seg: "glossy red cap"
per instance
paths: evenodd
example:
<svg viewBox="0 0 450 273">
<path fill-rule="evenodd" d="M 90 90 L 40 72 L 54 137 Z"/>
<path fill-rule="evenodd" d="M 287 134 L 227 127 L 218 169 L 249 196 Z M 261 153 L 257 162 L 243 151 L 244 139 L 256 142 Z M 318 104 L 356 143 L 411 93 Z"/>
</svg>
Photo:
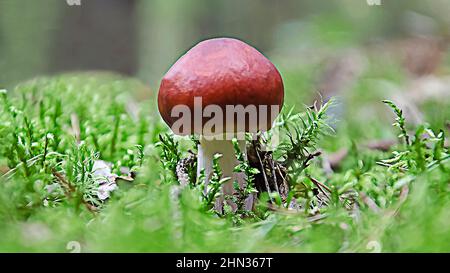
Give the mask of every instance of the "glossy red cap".
<svg viewBox="0 0 450 273">
<path fill-rule="evenodd" d="M 183 132 L 174 133 L 185 135 L 194 133 L 202 134 L 202 125 L 194 124 L 194 110 L 200 111 L 200 109 L 194 109 L 194 97 L 202 99 L 202 111 L 209 105 L 218 105 L 224 112 L 225 117 L 227 105 L 241 105 L 245 107 L 255 105 L 259 110 L 261 106 L 268 106 L 267 121 L 262 124 L 248 124 L 249 120 L 238 120 L 238 123 L 244 123 L 245 131 L 266 130 L 270 129 L 274 118 L 282 108 L 284 97 L 284 89 L 282 79 L 276 67 L 264 56 L 254 48 L 239 40 L 230 38 L 218 38 L 202 41 L 191 49 L 174 64 L 162 79 L 158 95 L 158 105 L 160 113 L 165 122 L 171 127 L 180 117 L 171 117 L 172 109 L 178 105 L 186 105 L 191 111 L 192 128 L 183 128 Z M 231 131 L 220 126 L 214 129 L 216 133 L 230 132 Z M 278 106 L 278 111 L 273 115 L 270 110 L 272 105 Z M 203 125 L 211 118 L 202 118 Z M 237 132 L 236 126 L 232 131 Z"/>
</svg>

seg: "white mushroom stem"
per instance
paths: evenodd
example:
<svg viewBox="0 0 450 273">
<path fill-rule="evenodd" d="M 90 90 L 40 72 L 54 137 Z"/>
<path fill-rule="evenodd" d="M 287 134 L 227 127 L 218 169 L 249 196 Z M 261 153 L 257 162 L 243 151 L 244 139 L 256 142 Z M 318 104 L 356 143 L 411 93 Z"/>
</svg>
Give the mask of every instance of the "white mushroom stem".
<svg viewBox="0 0 450 273">
<path fill-rule="evenodd" d="M 245 173 L 238 173 L 234 172 L 234 169 L 239 163 L 236 158 L 232 141 L 228 140 L 208 140 L 202 137 L 198 146 L 197 176 L 199 176 L 202 169 L 204 169 L 205 181 L 205 194 L 213 172 L 213 158 L 215 154 L 222 154 L 222 156 L 218 162 L 222 172 L 222 178 L 230 177 L 231 179 L 222 185 L 222 196 L 216 201 L 215 206 L 216 210 L 221 211 L 224 199 L 224 195 L 232 195 L 235 191 L 232 182 L 237 181 L 241 187 L 245 186 Z M 246 149 L 245 140 L 238 140 L 239 147 L 246 159 Z M 250 200 L 246 200 L 246 209 L 250 209 L 253 201 L 253 196 Z M 231 206 L 233 210 L 236 210 L 236 205 L 230 199 L 226 202 Z"/>
</svg>

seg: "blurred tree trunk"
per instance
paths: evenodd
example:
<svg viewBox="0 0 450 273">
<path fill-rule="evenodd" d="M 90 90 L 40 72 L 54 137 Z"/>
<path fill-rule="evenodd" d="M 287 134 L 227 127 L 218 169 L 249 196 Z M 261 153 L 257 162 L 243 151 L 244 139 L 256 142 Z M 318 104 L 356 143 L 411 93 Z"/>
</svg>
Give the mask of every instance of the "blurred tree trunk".
<svg viewBox="0 0 450 273">
<path fill-rule="evenodd" d="M 136 0 L 130 0 L 124 1 L 120 0 L 81 0 L 81 6 L 73 6 L 65 5 L 61 11 L 62 15 L 60 24 L 53 40 L 53 48 L 51 52 L 51 72 L 56 72 L 74 70 L 109 70 L 128 75 L 134 75 L 137 69 L 137 60 L 138 58 L 136 42 L 136 26 L 135 16 Z"/>
<path fill-rule="evenodd" d="M 61 7 L 63 2 L 59 0 L 43 0 L 39 1 L 19 0 L 2 0 L 0 3 L 0 87 L 8 87 L 20 81 L 48 71 L 48 65 L 47 54 L 51 45 L 51 36 L 59 16 L 58 12 Z"/>
<path fill-rule="evenodd" d="M 250 2 L 243 4 L 241 0 L 216 1 L 204 0 L 189 1 L 183 0 L 157 0 L 149 1 L 141 0 L 139 3 L 138 14 L 140 30 L 139 35 L 140 56 L 139 63 L 139 77 L 156 85 L 167 70 L 180 56 L 197 43 L 204 39 L 216 37 L 234 37 L 245 41 L 261 50 L 269 49 L 272 42 L 272 31 L 277 22 L 286 19 L 282 17 L 283 6 L 273 1 L 267 0 Z"/>
<path fill-rule="evenodd" d="M 139 63 L 139 71 L 138 76 L 145 81 L 149 82 L 153 85 L 157 85 L 162 76 L 173 63 L 188 49 L 196 42 L 189 39 L 195 36 L 195 14 L 193 14 L 193 10 L 201 7 L 201 1 L 171 0 L 153 0 L 151 1 L 141 0 L 138 5 L 139 35 L 139 50 L 140 54 Z"/>
</svg>

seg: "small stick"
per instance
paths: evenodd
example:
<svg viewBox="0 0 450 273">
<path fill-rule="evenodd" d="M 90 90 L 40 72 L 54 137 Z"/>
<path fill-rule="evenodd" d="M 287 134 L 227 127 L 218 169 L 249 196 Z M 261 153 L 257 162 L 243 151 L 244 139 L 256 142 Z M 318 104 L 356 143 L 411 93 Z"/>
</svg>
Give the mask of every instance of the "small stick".
<svg viewBox="0 0 450 273">
<path fill-rule="evenodd" d="M 265 183 L 266 188 L 269 195 L 270 202 L 273 203 L 273 200 L 271 196 L 270 195 L 270 188 L 265 172 L 264 166 L 261 160 L 261 158 L 254 142 L 253 146 L 259 161 L 261 168 L 261 169 Z"/>
<path fill-rule="evenodd" d="M 277 169 L 280 175 L 284 182 L 285 180 L 286 182 L 286 179 L 283 175 L 278 165 L 277 168 Z"/>
<path fill-rule="evenodd" d="M 52 172 L 53 174 L 57 179 L 60 183 L 64 189 L 64 192 L 67 198 L 71 198 L 71 193 L 75 191 L 75 190 L 68 182 L 64 177 L 64 176 L 59 173 L 55 170 L 53 168 Z"/>
<path fill-rule="evenodd" d="M 72 197 L 72 193 L 75 192 L 75 188 L 65 179 L 65 177 L 54 169 L 52 169 L 53 176 L 54 175 L 57 179 L 57 181 L 61 184 L 64 189 L 64 192 L 67 198 L 71 198 Z M 98 209 L 98 208 L 90 204 L 83 199 L 82 198 L 82 202 L 90 212 L 94 213 L 99 210 Z"/>
<path fill-rule="evenodd" d="M 327 191 L 331 193 L 332 192 L 331 189 L 322 183 L 308 175 L 307 176 L 326 196 L 327 194 L 320 188 L 322 187 L 326 189 Z"/>
<path fill-rule="evenodd" d="M 281 193 L 280 193 L 278 185 L 277 180 L 275 169 L 275 167 L 273 161 L 273 157 L 270 159 L 269 160 L 272 171 L 272 175 L 274 179 L 275 188 L 279 195 L 281 196 Z"/>
<path fill-rule="evenodd" d="M 308 154 L 307 158 L 306 159 L 303 163 L 303 169 L 305 169 L 310 165 L 310 161 L 316 157 L 321 155 L 323 153 L 320 151 L 316 151 L 316 152 Z"/>
</svg>

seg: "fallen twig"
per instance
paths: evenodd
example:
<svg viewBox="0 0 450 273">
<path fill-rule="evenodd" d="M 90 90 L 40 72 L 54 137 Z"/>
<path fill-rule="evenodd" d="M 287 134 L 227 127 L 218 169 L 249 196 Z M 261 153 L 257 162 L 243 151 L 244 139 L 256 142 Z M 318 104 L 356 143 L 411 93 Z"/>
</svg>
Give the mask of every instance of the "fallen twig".
<svg viewBox="0 0 450 273">
<path fill-rule="evenodd" d="M 71 198 L 73 193 L 77 191 L 76 190 L 66 179 L 62 174 L 58 172 L 54 169 L 52 169 L 52 173 L 57 179 L 57 180 L 62 187 L 63 187 L 64 191 L 65 194 L 68 199 Z M 98 211 L 98 208 L 87 202 L 83 199 L 82 198 L 82 202 L 85 206 L 90 212 L 94 213 Z"/>
<path fill-rule="evenodd" d="M 322 187 L 324 188 L 330 193 L 332 192 L 331 189 L 322 183 L 308 175 L 307 176 L 319 189 L 323 194 L 327 195 L 327 193 L 323 191 Z"/>
</svg>

